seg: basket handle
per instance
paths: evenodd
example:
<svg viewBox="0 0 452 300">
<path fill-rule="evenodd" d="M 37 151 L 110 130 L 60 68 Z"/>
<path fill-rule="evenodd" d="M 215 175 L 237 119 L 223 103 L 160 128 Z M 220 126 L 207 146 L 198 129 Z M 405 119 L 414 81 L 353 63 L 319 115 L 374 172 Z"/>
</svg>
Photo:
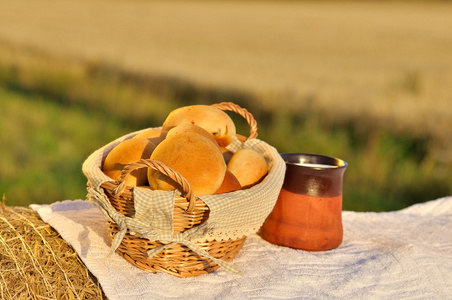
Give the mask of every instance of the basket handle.
<svg viewBox="0 0 452 300">
<path fill-rule="evenodd" d="M 167 166 L 163 163 L 159 161 L 148 159 L 141 159 L 140 161 L 134 162 L 129 164 L 125 166 L 121 173 L 118 186 L 114 190 L 115 195 L 119 195 L 123 193 L 126 187 L 126 180 L 130 173 L 137 169 L 144 168 L 152 168 L 163 174 L 167 176 L 173 180 L 181 186 L 180 191 L 188 201 L 189 204 L 186 211 L 190 213 L 194 210 L 195 204 L 195 200 L 193 190 L 191 186 L 187 180 L 179 173 Z"/>
<path fill-rule="evenodd" d="M 212 104 L 212 106 L 216 107 L 222 110 L 232 111 L 244 117 L 250 127 L 250 134 L 246 140 L 246 141 L 257 137 L 258 133 L 257 132 L 258 128 L 257 123 L 253 116 L 247 109 L 243 108 L 238 105 L 231 102 L 220 102 L 222 103 Z"/>
</svg>

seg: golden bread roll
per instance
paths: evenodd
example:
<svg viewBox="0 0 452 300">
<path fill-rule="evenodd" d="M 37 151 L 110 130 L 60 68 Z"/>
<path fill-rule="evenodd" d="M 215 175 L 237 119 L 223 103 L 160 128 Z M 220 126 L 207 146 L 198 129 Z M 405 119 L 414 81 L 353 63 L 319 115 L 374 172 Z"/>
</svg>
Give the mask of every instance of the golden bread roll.
<svg viewBox="0 0 452 300">
<path fill-rule="evenodd" d="M 222 184 L 219 189 L 215 192 L 215 194 L 219 194 L 224 193 L 236 191 L 242 189 L 242 186 L 241 186 L 239 181 L 238 180 L 230 171 L 226 170 L 225 176 Z"/>
<path fill-rule="evenodd" d="M 172 169 L 178 172 L 189 182 L 193 189 L 194 195 L 201 195 L 214 194 L 220 187 L 223 181 L 226 170 L 226 165 L 219 147 L 212 142 L 207 138 L 197 133 L 191 132 L 169 136 L 157 146 L 151 156 L 151 160 L 156 160 L 161 162 Z M 155 190 L 168 190 L 179 189 L 178 185 L 168 177 L 150 167 L 148 170 L 148 178 L 151 188 Z"/>
<path fill-rule="evenodd" d="M 180 124 L 190 124 L 200 126 L 214 136 L 220 146 L 228 146 L 233 140 L 236 133 L 236 128 L 234 123 L 227 113 L 216 107 L 208 105 L 193 105 L 189 106 L 186 106 L 173 110 L 167 117 L 162 126 L 163 130 L 168 130 Z"/>
<path fill-rule="evenodd" d="M 148 159 L 151 155 L 156 146 L 154 143 L 147 139 L 143 138 L 131 138 L 120 143 L 111 150 L 106 157 L 102 169 L 105 174 L 114 180 L 119 181 L 122 170 L 127 164 L 138 161 L 141 159 Z M 126 181 L 126 185 L 131 187 L 148 185 L 147 176 L 147 172 L 144 168 L 133 171 L 128 177 Z"/>
<path fill-rule="evenodd" d="M 247 188 L 260 182 L 268 172 L 268 167 L 267 163 L 265 159 L 261 154 L 254 150 L 250 149 L 240 149 L 235 152 L 232 157 L 227 166 L 227 170 L 234 174 L 234 175 L 238 180 L 243 188 Z"/>
<path fill-rule="evenodd" d="M 236 134 L 237 139 L 241 142 L 245 142 L 247 139 L 247 137 L 240 134 Z"/>
<path fill-rule="evenodd" d="M 155 128 L 150 128 L 139 133 L 132 138 L 144 138 L 148 139 L 154 143 L 156 145 L 157 145 L 162 141 L 165 139 L 167 132 L 161 129 Z"/>
<path fill-rule="evenodd" d="M 173 135 L 190 132 L 192 132 L 200 134 L 207 138 L 212 142 L 219 147 L 218 143 L 215 139 L 211 134 L 201 127 L 196 125 L 190 124 L 180 124 L 168 130 L 167 135 L 165 136 L 169 137 Z"/>
</svg>

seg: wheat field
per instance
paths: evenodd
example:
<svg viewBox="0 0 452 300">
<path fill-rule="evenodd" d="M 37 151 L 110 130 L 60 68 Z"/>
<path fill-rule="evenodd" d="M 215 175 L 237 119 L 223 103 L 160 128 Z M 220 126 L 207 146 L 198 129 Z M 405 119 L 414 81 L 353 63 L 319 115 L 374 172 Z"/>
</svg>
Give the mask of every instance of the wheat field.
<svg viewBox="0 0 452 300">
<path fill-rule="evenodd" d="M 415 203 L 450 195 L 452 172 L 452 34 L 452 3 L 431 1 L 189 1 L 102 0 L 52 1 L 0 0 L 0 151 L 0 191 L 12 204 L 44 203 L 85 197 L 86 179 L 79 168 L 89 153 L 120 135 L 149 126 L 159 126 L 168 112 L 179 105 L 228 101 L 237 102 L 251 110 L 259 122 L 259 136 L 282 152 L 312 152 L 341 157 L 350 162 L 344 188 L 347 194 L 344 209 L 379 211 L 397 209 Z"/>
<path fill-rule="evenodd" d="M 6 42 L 80 60 L 107 62 L 125 69 L 186 80 L 204 86 L 217 86 L 251 92 L 259 96 L 263 106 L 271 108 L 286 105 L 302 111 L 307 106 L 326 109 L 337 118 L 362 116 L 401 130 L 408 130 L 416 134 L 432 133 L 443 142 L 451 139 L 448 128 L 452 127 L 452 2 L 326 1 L 135 1 L 101 0 L 55 1 L 47 0 L 27 1 L 0 1 L 0 40 Z M 452 159 L 448 153 L 443 146 L 443 159 Z"/>
</svg>

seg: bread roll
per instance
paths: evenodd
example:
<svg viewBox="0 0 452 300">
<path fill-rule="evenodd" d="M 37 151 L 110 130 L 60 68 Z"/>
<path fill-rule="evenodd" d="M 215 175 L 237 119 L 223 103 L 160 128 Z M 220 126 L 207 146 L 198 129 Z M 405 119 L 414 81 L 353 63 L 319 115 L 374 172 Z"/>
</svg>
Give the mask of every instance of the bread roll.
<svg viewBox="0 0 452 300">
<path fill-rule="evenodd" d="M 199 195 L 214 194 L 220 187 L 225 176 L 226 166 L 219 147 L 212 142 L 207 138 L 197 133 L 192 132 L 188 132 L 169 136 L 157 146 L 151 156 L 151 159 L 159 161 L 178 172 L 189 182 L 193 189 L 194 195 Z M 179 189 L 180 187 L 168 177 L 150 167 L 148 170 L 148 177 L 149 183 L 152 189 L 167 190 Z"/>
<path fill-rule="evenodd" d="M 201 127 L 196 125 L 190 124 L 180 124 L 168 130 L 167 137 L 183 133 L 191 132 L 200 134 L 207 138 L 213 143 L 219 147 L 218 143 L 215 139 L 211 134 Z"/>
<path fill-rule="evenodd" d="M 238 180 L 230 171 L 226 170 L 225 176 L 222 184 L 219 189 L 215 192 L 215 194 L 219 194 L 224 193 L 236 191 L 242 189 L 242 186 L 241 186 L 239 181 Z"/>
<path fill-rule="evenodd" d="M 250 149 L 240 149 L 235 152 L 228 163 L 227 168 L 238 180 L 243 188 L 247 188 L 252 186 L 260 182 L 268 172 L 268 167 L 267 163 L 265 159 L 261 154 L 254 150 Z"/>
<path fill-rule="evenodd" d="M 161 129 L 157 128 L 150 128 L 139 133 L 132 138 L 144 138 L 148 139 L 154 143 L 156 145 L 157 145 L 162 141 L 165 139 L 167 132 Z"/>
<path fill-rule="evenodd" d="M 244 136 L 240 134 L 236 134 L 237 139 L 241 142 L 245 142 L 246 141 L 248 137 Z"/>
<path fill-rule="evenodd" d="M 148 159 L 151 155 L 156 146 L 154 143 L 144 138 L 131 138 L 120 143 L 109 152 L 104 161 L 102 169 L 105 174 L 114 180 L 119 181 L 122 170 L 127 164 L 138 161 L 141 159 Z M 126 185 L 131 187 L 148 185 L 146 169 L 139 169 L 132 172 L 128 177 L 126 181 Z"/>
<path fill-rule="evenodd" d="M 163 130 L 168 130 L 180 124 L 190 124 L 200 126 L 214 136 L 219 145 L 224 147 L 230 144 L 234 139 L 236 132 L 236 128 L 234 123 L 227 113 L 216 107 L 208 105 L 192 105 L 190 106 L 186 106 L 173 110 L 167 117 L 162 126 Z"/>
</svg>

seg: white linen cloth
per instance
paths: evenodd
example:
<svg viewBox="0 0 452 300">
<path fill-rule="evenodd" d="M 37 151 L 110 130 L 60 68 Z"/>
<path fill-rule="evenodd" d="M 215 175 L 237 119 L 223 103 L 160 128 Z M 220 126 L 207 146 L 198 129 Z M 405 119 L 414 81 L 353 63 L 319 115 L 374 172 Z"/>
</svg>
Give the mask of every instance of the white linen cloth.
<svg viewBox="0 0 452 300">
<path fill-rule="evenodd" d="M 452 299 L 452 196 L 414 205 L 399 211 L 379 213 L 343 211 L 344 242 L 337 249 L 321 252 L 308 252 L 270 244 L 256 234 L 250 235 L 239 254 L 230 262 L 245 275 L 234 275 L 221 268 L 213 273 L 187 278 L 179 278 L 163 273 L 147 273 L 131 265 L 116 253 L 108 257 L 111 243 L 105 218 L 98 208 L 89 202 L 81 200 L 69 200 L 46 205 L 30 205 L 32 209 L 38 212 L 42 219 L 58 231 L 61 236 L 73 247 L 87 267 L 99 281 L 106 295 L 110 300 L 121 299 L 131 300 L 152 299 L 364 299 Z"/>
</svg>

